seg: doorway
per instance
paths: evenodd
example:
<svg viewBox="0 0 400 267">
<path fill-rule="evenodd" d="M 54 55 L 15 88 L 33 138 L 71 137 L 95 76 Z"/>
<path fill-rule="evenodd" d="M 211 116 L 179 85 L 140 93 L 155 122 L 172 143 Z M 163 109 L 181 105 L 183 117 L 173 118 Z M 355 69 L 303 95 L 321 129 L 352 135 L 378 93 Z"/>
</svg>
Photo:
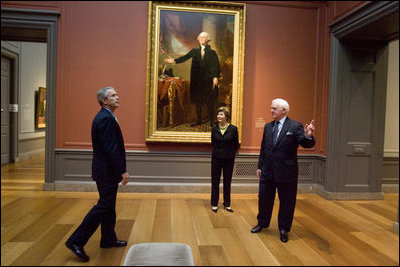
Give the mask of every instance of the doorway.
<svg viewBox="0 0 400 267">
<path fill-rule="evenodd" d="M 399 2 L 376 2 L 372 1 L 357 10 L 350 15 L 331 25 L 331 72 L 329 96 L 328 134 L 325 188 L 325 195 L 331 199 L 379 199 L 383 198 L 382 189 L 382 170 L 384 139 L 388 57 L 388 42 L 398 38 L 399 10 Z"/>
<path fill-rule="evenodd" d="M 45 113 L 41 112 L 44 108 L 45 101 L 47 44 L 43 42 L 29 42 L 1 41 L 2 66 L 2 101 L 1 105 L 2 111 L 2 165 L 6 163 L 12 163 L 34 158 L 44 154 L 45 138 L 45 123 L 41 123 L 45 118 Z"/>
<path fill-rule="evenodd" d="M 57 50 L 57 23 L 59 12 L 54 11 L 29 10 L 8 8 L 1 8 L 1 22 L 2 40 L 13 41 L 40 42 L 47 42 L 46 77 L 46 118 L 45 141 L 45 185 L 54 181 L 55 167 L 54 169 L 55 153 L 55 102 Z"/>
</svg>

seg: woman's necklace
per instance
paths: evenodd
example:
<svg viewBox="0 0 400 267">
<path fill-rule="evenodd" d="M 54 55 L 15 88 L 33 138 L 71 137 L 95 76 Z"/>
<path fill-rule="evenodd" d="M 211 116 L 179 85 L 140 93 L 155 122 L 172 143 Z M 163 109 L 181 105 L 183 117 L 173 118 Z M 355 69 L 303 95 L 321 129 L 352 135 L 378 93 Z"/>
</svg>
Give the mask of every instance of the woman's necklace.
<svg viewBox="0 0 400 267">
<path fill-rule="evenodd" d="M 225 130 L 229 125 L 229 123 L 226 123 L 225 126 L 218 125 L 220 126 L 218 127 L 222 130 Z"/>
</svg>

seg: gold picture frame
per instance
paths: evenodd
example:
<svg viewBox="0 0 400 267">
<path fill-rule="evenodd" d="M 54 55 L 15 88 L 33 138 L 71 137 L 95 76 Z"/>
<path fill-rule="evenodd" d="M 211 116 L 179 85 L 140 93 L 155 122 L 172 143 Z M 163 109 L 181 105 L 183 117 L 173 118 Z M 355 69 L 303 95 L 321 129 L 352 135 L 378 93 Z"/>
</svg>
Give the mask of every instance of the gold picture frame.
<svg viewBox="0 0 400 267">
<path fill-rule="evenodd" d="M 198 2 L 182 1 L 172 2 L 150 1 L 149 6 L 149 23 L 148 30 L 146 116 L 146 142 L 211 143 L 211 128 L 216 118 L 216 111 L 219 106 L 229 106 L 231 113 L 231 123 L 238 127 L 240 143 L 242 133 L 241 129 L 242 121 L 244 58 L 245 22 L 246 6 L 241 3 L 215 2 Z M 201 59 L 208 62 L 214 57 L 214 61 L 209 68 L 216 72 L 215 66 L 219 65 L 218 85 L 213 84 L 215 79 L 211 78 L 211 87 L 197 85 L 199 79 L 195 76 L 204 72 L 194 66 L 200 57 L 200 34 L 204 32 L 208 33 L 208 38 L 212 40 L 205 46 L 205 54 L 201 51 Z M 207 91 L 197 90 L 202 87 L 208 87 Z"/>
<path fill-rule="evenodd" d="M 46 88 L 44 87 L 39 87 L 38 92 L 36 106 L 36 117 L 35 115 L 36 128 L 45 128 L 46 126 Z"/>
</svg>

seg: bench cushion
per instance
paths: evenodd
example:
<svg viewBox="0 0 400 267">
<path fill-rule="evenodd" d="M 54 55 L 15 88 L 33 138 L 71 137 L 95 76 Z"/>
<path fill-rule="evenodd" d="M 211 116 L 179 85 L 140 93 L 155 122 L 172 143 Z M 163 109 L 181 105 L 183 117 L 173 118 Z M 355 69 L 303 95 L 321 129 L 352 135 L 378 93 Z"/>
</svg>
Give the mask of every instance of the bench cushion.
<svg viewBox="0 0 400 267">
<path fill-rule="evenodd" d="M 181 243 L 140 243 L 134 245 L 130 247 L 124 262 L 124 266 L 141 266 L 145 265 L 150 266 L 194 266 L 194 262 L 191 248 L 189 245 Z"/>
</svg>

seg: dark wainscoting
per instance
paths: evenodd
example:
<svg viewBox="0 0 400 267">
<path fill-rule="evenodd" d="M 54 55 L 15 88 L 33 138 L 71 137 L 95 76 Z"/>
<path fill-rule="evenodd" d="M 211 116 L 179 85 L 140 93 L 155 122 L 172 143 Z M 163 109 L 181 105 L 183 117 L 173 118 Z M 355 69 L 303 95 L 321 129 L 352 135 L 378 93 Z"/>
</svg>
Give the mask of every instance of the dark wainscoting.
<svg viewBox="0 0 400 267">
<path fill-rule="evenodd" d="M 127 167 L 131 177 L 127 186 L 120 186 L 120 192 L 172 193 L 210 193 L 211 153 L 179 152 L 163 152 L 127 151 Z M 44 184 L 44 190 L 75 191 L 96 191 L 96 187 L 91 177 L 92 150 L 66 149 L 57 149 L 55 155 L 56 175 L 52 181 Z M 315 193 L 329 199 L 378 199 L 383 196 L 382 192 L 328 192 L 325 188 L 327 178 L 325 173 L 326 165 L 326 157 L 321 155 L 299 154 L 299 180 L 298 193 Z M 232 193 L 258 193 L 258 179 L 255 174 L 257 168 L 258 154 L 239 154 L 236 158 L 232 186 Z M 386 193 L 398 193 L 399 175 L 398 158 L 384 158 L 382 185 L 382 191 Z"/>
<path fill-rule="evenodd" d="M 121 186 L 119 191 L 130 192 L 150 192 L 210 193 L 211 157 L 210 153 L 176 152 L 161 152 L 127 151 L 127 168 L 131 178 L 127 186 Z M 91 177 L 92 150 L 66 149 L 57 149 L 55 153 L 56 174 L 53 180 L 44 184 L 44 190 L 76 191 L 96 191 L 96 187 Z M 258 179 L 255 174 L 257 168 L 258 154 L 239 154 L 236 158 L 232 186 L 232 193 L 258 193 Z M 299 193 L 316 192 L 317 184 L 324 184 L 325 157 L 320 155 L 299 155 Z"/>
</svg>

